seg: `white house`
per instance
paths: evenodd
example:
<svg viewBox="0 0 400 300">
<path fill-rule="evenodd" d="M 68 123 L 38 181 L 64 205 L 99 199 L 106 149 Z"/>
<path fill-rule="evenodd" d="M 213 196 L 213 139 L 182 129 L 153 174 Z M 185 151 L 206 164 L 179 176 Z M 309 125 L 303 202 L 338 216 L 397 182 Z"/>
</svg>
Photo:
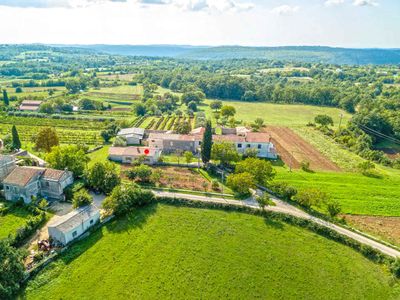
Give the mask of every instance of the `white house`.
<svg viewBox="0 0 400 300">
<path fill-rule="evenodd" d="M 275 148 L 273 144 L 270 140 L 270 136 L 266 133 L 254 132 L 248 132 L 243 135 L 230 134 L 222 135 L 213 135 L 213 142 L 229 142 L 235 145 L 236 149 L 239 153 L 244 154 L 247 149 L 253 149 L 257 150 L 257 157 L 275 159 L 277 158 L 277 154 Z"/>
<path fill-rule="evenodd" d="M 64 245 L 66 245 L 83 234 L 90 228 L 100 221 L 100 210 L 92 204 L 87 206 L 76 209 L 69 213 L 59 218 L 52 222 L 48 226 L 48 233 L 50 238 L 59 242 Z"/>
<path fill-rule="evenodd" d="M 144 158 L 143 163 L 149 164 L 153 164 L 157 162 L 161 155 L 162 151 L 163 150 L 149 147 L 139 147 L 132 146 L 128 147 L 110 147 L 108 156 L 109 160 L 121 163 L 127 164 L 131 164 L 136 160 L 140 158 Z"/>
<path fill-rule="evenodd" d="M 121 129 L 118 133 L 117 136 L 122 137 L 127 141 L 127 145 L 140 145 L 143 139 L 145 131 L 143 128 L 123 128 L 125 129 Z"/>
<path fill-rule="evenodd" d="M 59 170 L 37 167 L 15 167 L 3 181 L 4 195 L 7 201 L 16 201 L 22 198 L 25 203 L 31 203 L 32 197 L 36 197 L 39 195 L 51 199 L 60 200 L 64 198 L 64 189 L 69 185 L 73 183 L 73 176 L 72 172 L 64 170 Z"/>
</svg>

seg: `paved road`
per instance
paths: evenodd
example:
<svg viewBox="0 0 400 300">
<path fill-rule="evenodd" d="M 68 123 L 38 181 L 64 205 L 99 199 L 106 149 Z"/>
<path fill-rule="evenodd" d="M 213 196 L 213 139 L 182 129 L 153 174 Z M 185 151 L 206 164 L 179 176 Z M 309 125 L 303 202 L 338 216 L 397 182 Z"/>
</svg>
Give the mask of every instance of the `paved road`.
<svg viewBox="0 0 400 300">
<path fill-rule="evenodd" d="M 307 219 L 336 231 L 337 232 L 378 250 L 387 255 L 394 257 L 400 257 L 400 251 L 394 249 L 367 237 L 337 225 L 313 216 L 275 197 L 271 196 L 271 199 L 275 202 L 276 206 L 270 206 L 266 207 L 266 210 L 289 214 L 301 218 Z M 206 202 L 230 204 L 240 206 L 246 206 L 255 208 L 259 208 L 258 203 L 251 199 L 243 201 L 233 200 L 220 197 L 211 197 L 181 193 L 177 193 L 164 191 L 153 191 L 156 196 L 163 197 L 178 198 Z M 259 194 L 261 191 L 257 191 Z"/>
</svg>

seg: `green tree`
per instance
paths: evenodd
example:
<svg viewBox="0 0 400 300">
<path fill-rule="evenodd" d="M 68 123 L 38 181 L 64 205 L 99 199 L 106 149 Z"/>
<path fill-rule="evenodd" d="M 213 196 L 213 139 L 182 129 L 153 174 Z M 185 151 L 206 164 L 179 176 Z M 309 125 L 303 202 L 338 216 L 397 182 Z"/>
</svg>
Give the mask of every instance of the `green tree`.
<svg viewBox="0 0 400 300">
<path fill-rule="evenodd" d="M 5 106 L 9 106 L 9 98 L 6 90 L 3 90 L 3 101 Z"/>
<path fill-rule="evenodd" d="M 257 184 L 262 185 L 267 185 L 269 181 L 270 181 L 275 177 L 276 173 L 272 166 L 270 162 L 265 160 L 250 157 L 236 164 L 235 173 L 240 173 L 247 172 L 253 175 L 254 179 L 255 179 Z"/>
<path fill-rule="evenodd" d="M 162 170 L 158 168 L 157 168 L 153 170 L 151 176 L 151 181 L 155 183 L 156 184 L 160 183 L 161 177 L 162 179 L 163 174 Z"/>
<path fill-rule="evenodd" d="M 191 124 L 187 121 L 183 121 L 178 124 L 176 128 L 176 132 L 180 134 L 186 134 L 190 133 L 191 129 Z"/>
<path fill-rule="evenodd" d="M 15 248 L 9 245 L 8 241 L 4 240 L 0 240 L 0 299 L 13 299 L 16 294 L 20 288 L 20 284 L 24 278 L 25 272 L 25 268 L 23 262 L 23 255 L 22 251 Z"/>
<path fill-rule="evenodd" d="M 82 147 L 74 145 L 69 145 L 67 146 L 56 146 L 52 148 L 52 149 L 45 157 L 46 160 L 52 168 L 56 169 L 61 170 L 67 169 L 73 173 L 75 177 L 81 176 L 83 173 L 86 165 L 89 161 L 89 157 L 85 154 L 85 150 Z"/>
<path fill-rule="evenodd" d="M 242 172 L 244 173 L 232 174 L 228 175 L 227 178 L 226 183 L 228 187 L 229 187 L 236 193 L 240 196 L 246 196 L 250 194 L 250 188 L 254 188 L 255 186 L 255 180 L 252 174 L 251 174 L 247 172 Z"/>
<path fill-rule="evenodd" d="M 201 146 L 201 157 L 204 164 L 206 164 L 210 161 L 211 157 L 212 145 L 212 127 L 211 122 L 209 119 L 206 124 L 204 133 L 203 134 L 203 140 Z"/>
<path fill-rule="evenodd" d="M 12 128 L 11 132 L 12 134 L 12 144 L 11 146 L 13 150 L 17 150 L 21 148 L 21 144 L 18 132 L 15 125 L 13 125 Z"/>
<path fill-rule="evenodd" d="M 218 100 L 214 100 L 216 101 L 212 101 L 209 106 L 211 106 L 209 107 L 215 111 L 217 111 L 221 109 L 223 104 L 222 105 L 222 101 Z"/>
<path fill-rule="evenodd" d="M 36 138 L 36 148 L 39 150 L 43 150 L 47 152 L 50 152 L 52 147 L 57 146 L 59 145 L 59 141 L 57 133 L 55 129 L 53 128 L 47 127 L 40 130 Z"/>
<path fill-rule="evenodd" d="M 232 117 L 236 114 L 236 110 L 233 106 L 225 105 L 223 107 L 222 105 L 221 111 L 221 115 L 224 117 Z"/>
<path fill-rule="evenodd" d="M 15 90 L 16 93 L 22 93 L 23 91 L 21 87 L 17 87 Z"/>
<path fill-rule="evenodd" d="M 221 163 L 219 164 L 225 165 L 229 164 L 233 162 L 239 161 L 240 157 L 236 149 L 234 144 L 229 142 L 220 142 L 218 143 L 214 143 L 212 146 L 212 151 L 211 156 L 213 160 L 217 160 Z"/>
<path fill-rule="evenodd" d="M 93 199 L 86 189 L 82 189 L 74 193 L 73 199 L 72 202 L 74 208 L 76 208 L 88 205 L 92 203 L 93 203 Z"/>
<path fill-rule="evenodd" d="M 332 117 L 331 117 L 327 115 L 317 115 L 314 119 L 315 123 L 320 124 L 322 126 L 334 125 Z"/>
<path fill-rule="evenodd" d="M 116 215 L 123 215 L 131 211 L 137 207 L 143 206 L 150 203 L 154 200 L 154 195 L 151 191 L 143 190 L 132 184 L 133 185 L 119 185 L 115 187 L 109 197 L 106 198 L 102 205 L 105 210 Z"/>
<path fill-rule="evenodd" d="M 139 103 L 133 106 L 133 110 L 136 116 L 142 116 L 146 115 L 147 111 L 146 107 L 143 103 Z"/>
<path fill-rule="evenodd" d="M 185 159 L 187 164 L 190 164 L 192 161 L 194 157 L 193 153 L 190 151 L 185 151 L 184 154 Z"/>
<path fill-rule="evenodd" d="M 105 163 L 97 162 L 87 169 L 85 173 L 85 177 L 87 186 L 97 191 L 102 192 L 106 194 L 110 193 L 114 187 L 120 184 L 120 178 L 118 174 L 114 165 L 108 162 Z"/>
</svg>

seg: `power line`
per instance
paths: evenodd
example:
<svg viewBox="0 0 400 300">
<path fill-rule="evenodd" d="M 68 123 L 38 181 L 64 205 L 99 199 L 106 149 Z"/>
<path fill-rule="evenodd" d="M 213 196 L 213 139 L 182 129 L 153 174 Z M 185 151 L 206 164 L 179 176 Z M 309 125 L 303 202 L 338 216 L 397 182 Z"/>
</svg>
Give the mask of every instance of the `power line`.
<svg viewBox="0 0 400 300">
<path fill-rule="evenodd" d="M 396 144 L 399 144 L 400 146 L 400 140 L 377 131 L 364 125 L 360 124 L 357 125 L 362 129 L 362 130 L 367 132 L 368 133 L 379 137 L 387 140 Z"/>
</svg>

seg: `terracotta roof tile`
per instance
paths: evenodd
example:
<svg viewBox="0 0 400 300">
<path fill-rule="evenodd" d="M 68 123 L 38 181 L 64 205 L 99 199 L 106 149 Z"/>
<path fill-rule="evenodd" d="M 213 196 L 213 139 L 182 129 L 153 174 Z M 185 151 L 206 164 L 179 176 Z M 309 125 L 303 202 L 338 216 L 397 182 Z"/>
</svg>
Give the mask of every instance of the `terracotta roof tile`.
<svg viewBox="0 0 400 300">
<path fill-rule="evenodd" d="M 8 184 L 22 186 L 22 187 L 27 185 L 33 178 L 45 170 L 46 169 L 40 168 L 16 167 L 5 179 L 4 178 L 3 184 Z"/>
</svg>

